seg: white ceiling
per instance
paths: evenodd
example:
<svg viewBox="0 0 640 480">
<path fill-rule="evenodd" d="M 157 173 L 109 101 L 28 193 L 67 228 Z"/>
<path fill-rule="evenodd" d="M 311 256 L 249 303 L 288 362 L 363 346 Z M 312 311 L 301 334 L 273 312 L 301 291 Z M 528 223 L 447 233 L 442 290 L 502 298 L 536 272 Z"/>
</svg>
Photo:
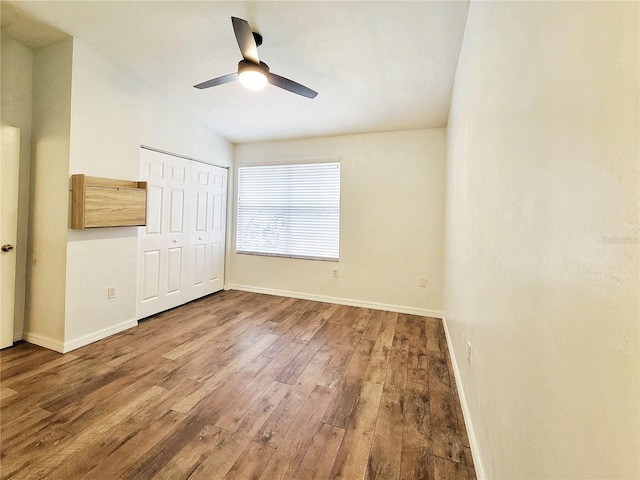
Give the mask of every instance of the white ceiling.
<svg viewBox="0 0 640 480">
<path fill-rule="evenodd" d="M 219 134 L 235 143 L 446 126 L 454 78 L 468 11 L 468 1 L 360 2 L 300 2 L 278 1 L 239 2 L 197 1 L 53 1 L 35 2 L 21 1 L 13 3 L 3 2 L 3 29 L 24 43 L 37 47 L 56 39 L 55 30 L 47 33 L 41 24 L 34 28 L 33 20 L 48 24 L 79 39 L 191 109 Z M 236 71 L 241 56 L 232 29 L 230 16 L 242 17 L 265 38 L 258 54 L 273 72 L 303 84 L 319 92 L 315 99 L 305 98 L 272 86 L 261 92 L 248 92 L 236 82 L 203 90 L 193 89 L 196 83 Z"/>
</svg>

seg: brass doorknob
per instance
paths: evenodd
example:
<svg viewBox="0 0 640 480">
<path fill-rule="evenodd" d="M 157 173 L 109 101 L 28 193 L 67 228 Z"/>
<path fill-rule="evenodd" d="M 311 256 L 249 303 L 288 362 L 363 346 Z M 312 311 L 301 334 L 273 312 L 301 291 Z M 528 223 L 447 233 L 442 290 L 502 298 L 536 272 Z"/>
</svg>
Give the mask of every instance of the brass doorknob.
<svg viewBox="0 0 640 480">
<path fill-rule="evenodd" d="M 9 252 L 14 249 L 14 246 L 10 244 L 4 244 L 0 249 L 4 252 Z"/>
</svg>

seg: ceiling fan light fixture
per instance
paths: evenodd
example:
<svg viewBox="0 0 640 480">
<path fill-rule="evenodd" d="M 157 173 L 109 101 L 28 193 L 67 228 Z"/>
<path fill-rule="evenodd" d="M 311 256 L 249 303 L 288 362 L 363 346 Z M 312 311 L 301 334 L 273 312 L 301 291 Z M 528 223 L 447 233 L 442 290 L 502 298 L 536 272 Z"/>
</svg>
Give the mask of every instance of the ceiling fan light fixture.
<svg viewBox="0 0 640 480">
<path fill-rule="evenodd" d="M 266 77 L 263 72 L 248 70 L 239 74 L 239 79 L 241 84 L 246 88 L 250 90 L 256 91 L 261 90 L 265 87 L 268 82 Z"/>
<path fill-rule="evenodd" d="M 238 64 L 238 74 L 240 83 L 246 88 L 253 91 L 257 91 L 262 89 L 268 84 L 268 75 L 269 69 L 263 62 L 259 65 L 243 60 Z"/>
<path fill-rule="evenodd" d="M 227 83 L 238 79 L 245 88 L 252 90 L 259 90 L 265 87 L 267 83 L 298 95 L 313 99 L 319 94 L 311 89 L 289 79 L 270 72 L 269 67 L 258 58 L 257 47 L 262 44 L 262 36 L 252 31 L 247 21 L 236 17 L 231 17 L 234 33 L 243 58 L 239 63 L 237 73 L 229 74 L 199 83 L 193 88 L 204 89 Z"/>
</svg>

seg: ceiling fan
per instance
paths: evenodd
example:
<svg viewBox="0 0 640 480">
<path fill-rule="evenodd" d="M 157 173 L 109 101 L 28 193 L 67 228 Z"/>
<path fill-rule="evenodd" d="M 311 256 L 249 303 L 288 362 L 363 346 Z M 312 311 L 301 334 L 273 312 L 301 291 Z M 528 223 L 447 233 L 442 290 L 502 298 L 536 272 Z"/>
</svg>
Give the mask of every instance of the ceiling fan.
<svg viewBox="0 0 640 480">
<path fill-rule="evenodd" d="M 268 65 L 259 60 L 257 49 L 262 43 L 262 35 L 251 31 L 248 21 L 235 17 L 231 17 L 233 28 L 243 59 L 238 64 L 238 72 L 215 78 L 193 86 L 199 89 L 203 89 L 224 84 L 238 79 L 242 85 L 251 90 L 259 90 L 265 87 L 267 83 L 271 84 L 296 94 L 309 98 L 315 98 L 318 93 L 311 89 L 289 79 L 270 72 Z"/>
</svg>

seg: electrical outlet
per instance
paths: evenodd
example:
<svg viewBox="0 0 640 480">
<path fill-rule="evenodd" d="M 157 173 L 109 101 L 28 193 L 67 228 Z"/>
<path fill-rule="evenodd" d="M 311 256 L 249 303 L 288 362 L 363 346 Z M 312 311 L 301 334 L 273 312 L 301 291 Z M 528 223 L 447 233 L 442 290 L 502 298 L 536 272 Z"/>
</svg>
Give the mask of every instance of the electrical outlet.
<svg viewBox="0 0 640 480">
<path fill-rule="evenodd" d="M 116 296 L 116 287 L 114 286 L 112 287 L 108 287 L 107 298 L 110 299 L 114 299 Z"/>
<path fill-rule="evenodd" d="M 424 288 L 428 287 L 427 286 L 427 278 L 425 277 L 420 277 L 419 282 L 419 287 Z"/>
<path fill-rule="evenodd" d="M 467 361 L 470 366 L 471 365 L 472 351 L 472 347 L 470 342 L 468 340 L 467 345 L 467 353 L 466 351 Z"/>
<path fill-rule="evenodd" d="M 334 278 L 338 278 L 339 274 L 338 268 L 333 268 L 333 270 L 332 277 Z"/>
</svg>

